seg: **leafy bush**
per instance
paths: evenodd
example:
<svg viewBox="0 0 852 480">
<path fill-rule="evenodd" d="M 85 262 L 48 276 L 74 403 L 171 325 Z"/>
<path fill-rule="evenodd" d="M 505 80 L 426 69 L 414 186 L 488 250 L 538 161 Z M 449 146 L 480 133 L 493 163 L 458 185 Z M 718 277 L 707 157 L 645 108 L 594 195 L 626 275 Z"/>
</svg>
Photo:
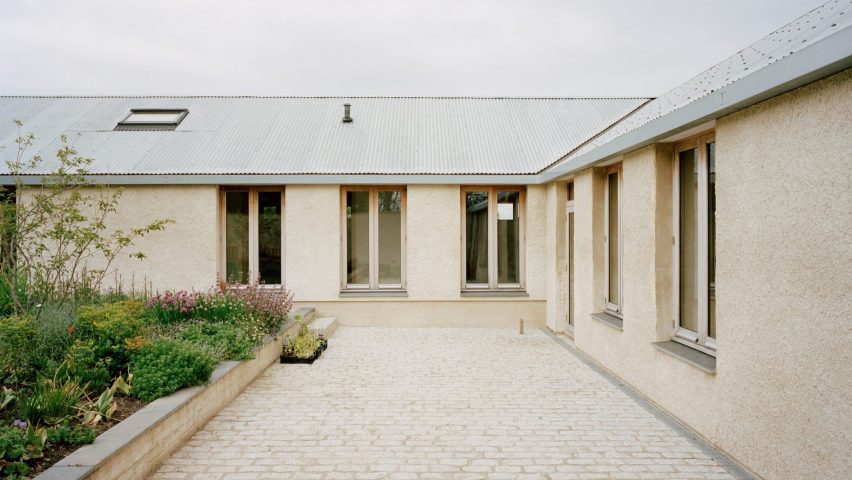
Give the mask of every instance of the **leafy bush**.
<svg viewBox="0 0 852 480">
<path fill-rule="evenodd" d="M 30 316 L 10 316 L 0 319 L 0 381 L 9 384 L 13 384 L 31 379 L 34 372 L 30 360 L 36 339 L 36 332 L 32 325 Z"/>
<path fill-rule="evenodd" d="M 86 384 L 91 388 L 97 389 L 106 387 L 109 383 L 111 378 L 109 366 L 113 362 L 110 357 L 99 357 L 95 350 L 95 344 L 93 340 L 77 340 L 68 350 L 65 358 L 68 374 L 72 377 L 76 379 L 82 384 Z"/>
<path fill-rule="evenodd" d="M 150 401 L 172 393 L 180 388 L 203 384 L 208 381 L 216 363 L 213 357 L 201 348 L 184 341 L 168 339 L 156 339 L 149 344 L 141 347 L 133 353 L 131 367 L 135 379 L 132 394 L 143 401 Z"/>
<path fill-rule="evenodd" d="M 234 325 L 222 324 L 218 325 L 202 322 L 194 322 L 185 326 L 176 334 L 176 338 L 193 344 L 207 351 L 215 360 L 245 360 L 253 358 L 253 350 L 254 342 L 242 329 Z"/>
<path fill-rule="evenodd" d="M 35 341 L 30 356 L 31 363 L 36 371 L 56 371 L 65 359 L 66 353 L 74 342 L 74 338 L 72 326 L 75 322 L 74 307 L 67 305 L 60 305 L 51 302 L 43 306 L 38 316 L 30 322 L 36 333 Z"/>
<path fill-rule="evenodd" d="M 29 473 L 29 467 L 22 460 L 26 454 L 28 449 L 26 435 L 23 429 L 16 427 L 6 427 L 0 426 L 0 473 L 5 478 L 14 478 L 15 475 L 23 476 Z"/>
<path fill-rule="evenodd" d="M 97 306 L 80 306 L 77 311 L 77 322 L 74 331 L 79 338 L 92 341 L 91 347 L 97 360 L 103 359 L 108 370 L 111 378 L 117 377 L 129 362 L 131 349 L 127 341 L 144 333 L 145 323 L 145 311 L 142 302 L 135 300 L 125 300 Z"/>
<path fill-rule="evenodd" d="M 36 383 L 30 396 L 23 396 L 18 399 L 18 405 L 21 416 L 31 424 L 38 424 L 42 422 L 53 425 L 61 423 L 76 415 L 84 394 L 84 389 L 74 380 L 60 378 L 60 371 L 53 379 L 42 377 Z"/>
<path fill-rule="evenodd" d="M 193 292 L 182 291 L 173 292 L 168 291 L 163 294 L 159 294 L 149 298 L 146 306 L 151 313 L 157 320 L 160 324 L 170 324 L 182 321 L 191 318 L 199 297 L 199 293 Z"/>
<path fill-rule="evenodd" d="M 62 443 L 73 445 L 81 445 L 93 443 L 97 435 L 96 429 L 80 425 L 70 426 L 68 422 L 47 429 L 47 442 L 51 444 Z"/>
<path fill-rule="evenodd" d="M 311 358 L 322 345 L 320 340 L 317 336 L 310 332 L 306 324 L 301 322 L 299 334 L 295 338 L 287 340 L 283 347 L 283 355 L 299 358 Z"/>
</svg>

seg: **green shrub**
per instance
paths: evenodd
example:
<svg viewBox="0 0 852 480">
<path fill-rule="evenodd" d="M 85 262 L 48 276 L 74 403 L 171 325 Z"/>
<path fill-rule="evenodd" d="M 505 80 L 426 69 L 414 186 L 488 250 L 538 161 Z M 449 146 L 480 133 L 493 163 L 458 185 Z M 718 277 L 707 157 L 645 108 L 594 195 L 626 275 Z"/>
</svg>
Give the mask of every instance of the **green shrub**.
<svg viewBox="0 0 852 480">
<path fill-rule="evenodd" d="M 285 342 L 283 349 L 283 355 L 299 358 L 311 358 L 321 346 L 321 341 L 317 336 L 310 332 L 305 322 L 301 322 L 299 334 L 296 337 Z"/>
<path fill-rule="evenodd" d="M 97 435 L 96 429 L 81 425 L 76 425 L 72 427 L 66 422 L 61 425 L 53 427 L 47 429 L 47 441 L 52 444 L 63 443 L 73 445 L 79 445 L 90 444 L 94 442 Z"/>
<path fill-rule="evenodd" d="M 111 378 L 119 375 L 129 362 L 131 350 L 127 341 L 144 333 L 145 325 L 145 312 L 143 303 L 136 300 L 123 301 L 94 306 L 80 306 L 77 311 L 77 320 L 74 331 L 79 338 L 92 341 L 91 347 L 97 359 L 104 359 Z"/>
<path fill-rule="evenodd" d="M 110 384 L 111 376 L 109 367 L 112 361 L 110 357 L 100 357 L 96 354 L 94 341 L 90 340 L 78 340 L 67 350 L 65 360 L 68 374 L 82 384 L 86 384 L 92 389 L 97 389 L 104 388 Z"/>
<path fill-rule="evenodd" d="M 41 454 L 41 449 L 37 440 L 31 446 L 28 435 L 28 430 L 10 426 L 0 426 L 0 477 L 7 479 L 25 478 L 30 470 L 28 466 L 24 461 L 28 459 L 32 453 L 37 457 Z"/>
<path fill-rule="evenodd" d="M 184 341 L 169 339 L 157 339 L 148 344 L 142 346 L 133 353 L 130 369 L 134 376 L 133 390 L 132 394 L 141 400 L 150 401 L 163 396 L 168 395 L 181 388 L 203 384 L 208 381 L 216 363 L 213 357 L 207 352 L 196 346 Z"/>
<path fill-rule="evenodd" d="M 69 305 L 58 305 L 54 303 L 48 303 L 43 306 L 37 318 L 32 319 L 31 325 L 36 332 L 33 350 L 30 355 L 31 363 L 36 370 L 42 372 L 55 371 L 64 360 L 67 352 L 74 342 L 74 336 L 70 330 L 75 321 L 74 308 Z"/>
<path fill-rule="evenodd" d="M 216 291 L 207 293 L 199 296 L 192 314 L 197 318 L 219 323 L 232 323 L 235 318 L 243 316 L 248 313 L 248 306 L 245 302 L 228 292 L 220 292 Z"/>
<path fill-rule="evenodd" d="M 36 341 L 36 332 L 29 317 L 21 316 L 11 316 L 0 319 L 0 382 L 10 384 L 21 383 L 32 379 L 34 375 L 34 370 L 30 361 Z"/>
<path fill-rule="evenodd" d="M 250 337 L 239 327 L 227 324 L 213 324 L 201 322 L 196 322 L 187 325 L 176 334 L 176 338 L 193 344 L 203 349 L 209 353 L 217 360 L 245 360 L 253 358 L 253 349 L 254 343 Z"/>
<path fill-rule="evenodd" d="M 76 415 L 84 394 L 84 389 L 75 381 L 71 379 L 61 379 L 58 371 L 56 376 L 52 379 L 43 377 L 39 378 L 30 396 L 21 396 L 18 400 L 18 406 L 21 417 L 31 424 L 47 423 L 53 425 L 61 423 Z"/>
</svg>

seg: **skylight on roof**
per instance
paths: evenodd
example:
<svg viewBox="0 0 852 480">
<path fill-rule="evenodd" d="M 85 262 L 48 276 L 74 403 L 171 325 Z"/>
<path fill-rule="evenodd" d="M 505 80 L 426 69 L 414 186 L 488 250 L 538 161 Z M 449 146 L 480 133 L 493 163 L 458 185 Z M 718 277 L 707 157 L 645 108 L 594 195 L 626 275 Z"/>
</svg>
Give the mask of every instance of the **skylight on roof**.
<svg viewBox="0 0 852 480">
<path fill-rule="evenodd" d="M 132 109 L 129 115 L 119 122 L 116 127 L 116 130 L 165 130 L 174 129 L 185 118 L 188 113 L 188 109 Z"/>
</svg>

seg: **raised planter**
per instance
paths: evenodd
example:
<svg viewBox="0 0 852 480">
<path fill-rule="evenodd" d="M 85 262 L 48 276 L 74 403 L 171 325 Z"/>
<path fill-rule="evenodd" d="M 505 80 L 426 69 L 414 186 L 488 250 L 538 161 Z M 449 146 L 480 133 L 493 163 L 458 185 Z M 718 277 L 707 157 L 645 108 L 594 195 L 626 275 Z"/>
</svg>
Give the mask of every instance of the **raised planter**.
<svg viewBox="0 0 852 480">
<path fill-rule="evenodd" d="M 280 356 L 284 337 L 298 331 L 299 324 L 289 320 L 276 335 L 268 337 L 264 344 L 255 350 L 255 358 L 247 361 L 222 361 L 214 371 L 207 385 L 182 389 L 169 396 L 155 400 L 139 411 L 97 437 L 94 443 L 80 448 L 37 476 L 35 480 L 120 479 L 144 479 L 211 418 L 235 398 L 261 373 Z M 312 309 L 298 309 L 290 315 L 313 316 Z"/>
</svg>

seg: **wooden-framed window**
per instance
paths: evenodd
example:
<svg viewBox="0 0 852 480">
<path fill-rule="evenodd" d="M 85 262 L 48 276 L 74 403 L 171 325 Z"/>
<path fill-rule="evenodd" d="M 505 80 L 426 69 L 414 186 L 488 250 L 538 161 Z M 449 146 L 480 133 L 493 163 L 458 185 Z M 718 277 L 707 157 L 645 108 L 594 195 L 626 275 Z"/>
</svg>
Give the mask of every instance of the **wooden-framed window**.
<svg viewBox="0 0 852 480">
<path fill-rule="evenodd" d="M 673 172 L 673 219 L 674 231 L 673 268 L 675 328 L 674 340 L 713 355 L 716 350 L 715 277 L 715 137 L 713 133 L 694 138 L 675 146 Z"/>
<path fill-rule="evenodd" d="M 567 319 L 568 329 L 573 335 L 574 319 L 574 306 L 575 300 L 574 296 L 575 286 L 574 249 L 575 231 L 575 211 L 574 188 L 574 181 L 567 184 L 566 219 L 566 256 L 568 288 L 567 297 Z"/>
<path fill-rule="evenodd" d="M 604 231 L 605 253 L 604 259 L 605 295 L 605 312 L 621 316 L 623 311 L 622 284 L 622 258 L 623 246 L 621 230 L 621 177 L 622 173 L 621 164 L 607 168 L 604 190 Z"/>
<path fill-rule="evenodd" d="M 406 188 L 394 186 L 369 187 L 353 186 L 341 188 L 342 229 L 342 269 L 343 277 L 341 283 L 342 290 L 405 290 Z"/>
<path fill-rule="evenodd" d="M 284 190 L 280 187 L 222 187 L 220 191 L 220 250 L 221 278 L 228 282 L 242 284 L 254 281 L 270 285 L 279 285 L 283 283 L 284 259 L 282 254 Z"/>
<path fill-rule="evenodd" d="M 462 276 L 462 290 L 523 290 L 525 283 L 524 275 L 525 263 L 525 189 L 516 187 L 476 187 L 462 187 L 461 203 L 463 215 L 462 236 L 463 269 Z"/>
</svg>

